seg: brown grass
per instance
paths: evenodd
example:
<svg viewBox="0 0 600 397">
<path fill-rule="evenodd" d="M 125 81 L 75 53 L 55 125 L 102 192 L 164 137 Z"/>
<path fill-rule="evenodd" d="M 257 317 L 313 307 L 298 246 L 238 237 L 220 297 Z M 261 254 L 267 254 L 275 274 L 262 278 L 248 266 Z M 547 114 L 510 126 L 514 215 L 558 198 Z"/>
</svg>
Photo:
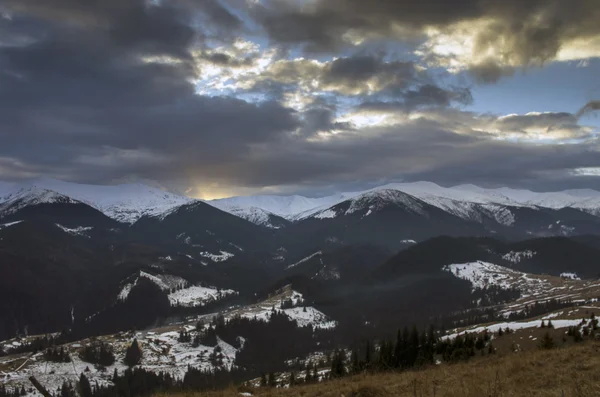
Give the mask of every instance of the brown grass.
<svg viewBox="0 0 600 397">
<path fill-rule="evenodd" d="M 474 359 L 470 362 L 451 365 L 440 365 L 416 371 L 387 373 L 371 375 L 362 375 L 316 384 L 299 386 L 289 389 L 251 389 L 254 396 L 345 397 L 373 397 L 396 396 L 419 397 L 583 397 L 600 396 L 600 343 L 594 342 L 587 343 L 549 350 L 533 350 L 500 356 L 492 356 Z M 227 390 L 217 392 L 172 394 L 167 397 L 239 397 L 242 389 L 232 387 Z M 244 387 L 243 391 L 251 391 Z"/>
</svg>

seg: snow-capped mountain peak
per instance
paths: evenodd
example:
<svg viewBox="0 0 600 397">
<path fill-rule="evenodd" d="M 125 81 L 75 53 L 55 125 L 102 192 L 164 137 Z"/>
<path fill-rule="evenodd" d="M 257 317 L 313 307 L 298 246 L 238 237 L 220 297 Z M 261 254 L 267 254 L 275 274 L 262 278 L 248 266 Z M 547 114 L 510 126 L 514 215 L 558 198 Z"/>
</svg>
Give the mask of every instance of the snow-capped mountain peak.
<svg viewBox="0 0 600 397">
<path fill-rule="evenodd" d="M 42 204 L 60 203 L 63 204 L 77 204 L 79 201 L 51 190 L 33 187 L 19 189 L 15 192 L 5 195 L 4 197 L 0 197 L 0 213 L 4 215 L 9 215 L 25 207 Z"/>
<path fill-rule="evenodd" d="M 0 187 L 0 192 L 10 192 L 5 199 L 0 198 L 0 204 L 7 201 L 8 197 L 12 197 L 22 191 L 41 191 L 50 192 L 76 201 L 85 203 L 102 212 L 109 217 L 124 223 L 132 223 L 144 216 L 156 216 L 194 200 L 188 197 L 176 195 L 157 188 L 135 183 L 134 184 L 112 185 L 107 186 L 97 185 L 79 184 L 44 178 L 18 184 L 11 184 L 3 183 Z M 48 192 L 48 196 L 53 195 Z"/>
</svg>

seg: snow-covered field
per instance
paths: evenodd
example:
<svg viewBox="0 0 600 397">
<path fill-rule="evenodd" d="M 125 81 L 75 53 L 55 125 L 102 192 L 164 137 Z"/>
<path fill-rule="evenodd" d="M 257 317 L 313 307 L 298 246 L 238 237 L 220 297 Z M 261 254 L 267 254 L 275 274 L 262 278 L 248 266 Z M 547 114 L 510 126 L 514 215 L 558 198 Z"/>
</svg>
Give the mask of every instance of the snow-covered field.
<svg viewBox="0 0 600 397">
<path fill-rule="evenodd" d="M 515 288 L 520 289 L 523 296 L 531 295 L 550 287 L 549 283 L 543 279 L 534 277 L 525 273 L 519 272 L 509 268 L 481 261 L 467 263 L 446 265 L 443 269 L 450 272 L 457 277 L 467 280 L 472 284 L 473 288 L 482 288 L 493 285 L 504 289 Z"/>
<path fill-rule="evenodd" d="M 575 273 L 563 272 L 565 273 L 561 273 L 560 276 L 562 278 L 574 280 L 581 280 L 576 273 Z"/>
<path fill-rule="evenodd" d="M 521 322 L 504 322 L 481 326 L 477 326 L 465 329 L 458 332 L 451 333 L 443 337 L 443 339 L 452 339 L 459 335 L 462 335 L 466 333 L 472 333 L 476 334 L 484 332 L 486 330 L 491 333 L 495 333 L 500 329 L 504 329 L 508 328 L 512 330 L 519 330 L 540 327 L 541 320 L 536 319 L 536 320 Z M 552 319 L 553 327 L 557 329 L 566 328 L 573 326 L 576 326 L 587 320 L 579 318 L 580 319 Z"/>
<path fill-rule="evenodd" d="M 228 312 L 224 313 L 226 318 L 230 318 L 238 315 L 247 318 L 255 318 L 260 320 L 269 321 L 273 309 L 284 312 L 290 319 L 297 321 L 299 326 L 305 326 L 310 325 L 315 328 L 324 329 L 329 329 L 337 326 L 337 322 L 333 321 L 324 314 L 315 308 L 310 306 L 306 306 L 306 311 L 302 305 L 304 299 L 302 294 L 285 286 L 280 292 L 261 302 Z M 290 299 L 295 307 L 285 309 L 281 309 L 283 301 Z"/>
<path fill-rule="evenodd" d="M 214 262 L 223 262 L 235 256 L 234 254 L 226 251 L 221 250 L 219 254 L 215 254 L 208 252 L 200 252 L 199 255 L 203 257 L 211 260 Z"/>
<path fill-rule="evenodd" d="M 101 385 L 111 384 L 111 378 L 115 368 L 121 374 L 127 367 L 123 362 L 126 349 L 136 337 L 142 350 L 143 357 L 139 366 L 152 371 L 169 373 L 178 379 L 182 379 L 189 366 L 200 369 L 207 370 L 215 368 L 210 358 L 216 347 L 205 346 L 201 345 L 195 347 L 190 343 L 178 341 L 179 331 L 169 331 L 161 333 L 149 332 L 139 332 L 129 336 L 121 335 L 102 337 L 115 348 L 116 363 L 103 369 L 97 368 L 92 364 L 84 362 L 78 357 L 78 350 L 90 340 L 65 345 L 71 356 L 73 362 L 65 363 L 55 363 L 45 361 L 41 352 L 34 355 L 21 370 L 0 372 L 0 381 L 12 387 L 24 385 L 30 389 L 29 376 L 34 375 L 49 391 L 54 392 L 66 381 L 75 384 L 81 373 L 85 373 L 92 384 L 96 382 Z M 218 339 L 222 357 L 222 368 L 229 369 L 233 366 L 237 349 L 223 341 Z M 0 358 L 0 366 L 10 364 L 9 360 L 14 360 L 14 357 Z M 186 327 L 190 332 L 194 327 Z"/>
<path fill-rule="evenodd" d="M 203 306 L 208 303 L 222 299 L 227 296 L 237 294 L 236 291 L 229 289 L 220 290 L 215 288 L 211 288 L 199 286 L 193 286 L 170 293 L 168 296 L 169 300 L 173 306 L 184 306 L 188 307 L 195 306 Z"/>
<path fill-rule="evenodd" d="M 164 291 L 168 292 L 168 298 L 172 305 L 189 307 L 196 306 L 203 306 L 211 302 L 222 299 L 230 295 L 237 294 L 236 291 L 229 289 L 219 289 L 214 287 L 192 286 L 184 279 L 180 277 L 171 275 L 153 275 L 143 271 L 140 271 L 138 276 L 131 282 L 124 285 L 118 295 L 118 299 L 124 300 L 128 297 L 131 290 L 136 284 L 140 277 L 146 278 L 154 283 Z"/>
</svg>

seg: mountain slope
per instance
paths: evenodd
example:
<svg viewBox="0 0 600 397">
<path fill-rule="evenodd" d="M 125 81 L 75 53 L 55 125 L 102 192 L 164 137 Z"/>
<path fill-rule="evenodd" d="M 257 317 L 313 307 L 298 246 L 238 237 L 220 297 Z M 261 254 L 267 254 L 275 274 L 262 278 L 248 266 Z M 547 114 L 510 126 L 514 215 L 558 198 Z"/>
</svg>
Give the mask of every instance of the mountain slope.
<svg viewBox="0 0 600 397">
<path fill-rule="evenodd" d="M 407 194 L 394 190 L 385 190 L 364 194 L 320 211 L 293 224 L 283 231 L 284 246 L 289 247 L 308 248 L 318 246 L 327 241 L 336 241 L 346 244 L 373 244 L 382 246 L 392 250 L 397 250 L 406 246 L 407 239 L 419 241 L 438 235 L 446 234 L 455 236 L 468 235 L 485 235 L 486 231 L 480 224 L 462 219 Z"/>
<path fill-rule="evenodd" d="M 175 248 L 195 258 L 201 258 L 208 263 L 218 263 L 243 254 L 246 250 L 250 252 L 265 250 L 269 248 L 271 241 L 272 231 L 218 209 L 201 201 L 197 201 L 178 207 L 170 212 L 159 216 L 144 216 L 131 226 L 130 233 L 132 237 L 147 242 Z"/>
</svg>

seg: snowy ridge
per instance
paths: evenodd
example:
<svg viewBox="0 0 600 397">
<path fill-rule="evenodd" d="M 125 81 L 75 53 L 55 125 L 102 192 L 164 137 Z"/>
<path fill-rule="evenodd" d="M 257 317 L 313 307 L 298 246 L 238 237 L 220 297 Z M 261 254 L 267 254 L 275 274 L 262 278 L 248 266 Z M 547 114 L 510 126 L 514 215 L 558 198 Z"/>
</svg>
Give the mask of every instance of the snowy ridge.
<svg viewBox="0 0 600 397">
<path fill-rule="evenodd" d="M 0 197 L 0 212 L 3 205 L 9 202 L 13 202 L 20 197 L 29 197 L 23 206 L 36 204 L 40 202 L 82 202 L 102 212 L 109 217 L 124 223 L 133 223 L 143 216 L 155 216 L 195 200 L 188 197 L 180 196 L 152 187 L 139 184 L 128 184 L 109 186 L 79 184 L 50 179 L 40 179 L 24 184 L 11 184 L 3 183 L 0 187 L 0 193 L 5 192 L 4 199 Z"/>
<path fill-rule="evenodd" d="M 268 228 L 275 229 L 281 228 L 281 225 L 275 225 L 271 223 L 271 216 L 274 216 L 275 214 L 263 209 L 257 207 L 253 207 L 245 208 L 232 206 L 227 208 L 226 212 L 239 217 L 247 220 L 257 225 L 264 226 Z"/>
<path fill-rule="evenodd" d="M 287 219 L 294 219 L 298 214 L 310 215 L 306 212 L 315 212 L 321 209 L 327 208 L 354 196 L 357 194 L 351 193 L 342 193 L 319 198 L 310 198 L 297 195 L 289 196 L 262 195 L 252 196 L 241 196 L 207 201 L 207 203 L 227 212 L 233 213 L 234 210 L 241 209 L 258 208 Z"/>
<path fill-rule="evenodd" d="M 570 190 L 559 192 L 540 193 L 524 190 L 506 188 L 488 189 L 472 185 L 462 185 L 446 188 L 431 182 L 412 182 L 410 183 L 393 183 L 362 191 L 341 193 L 319 198 L 310 198 L 299 196 L 257 196 L 237 197 L 208 201 L 211 205 L 233 214 L 242 213 L 246 217 L 249 212 L 259 209 L 278 215 L 292 221 L 309 218 L 324 219 L 342 216 L 332 207 L 347 200 L 355 200 L 364 195 L 379 196 L 383 199 L 391 194 L 387 191 L 395 191 L 404 193 L 447 212 L 464 219 L 481 222 L 487 217 L 504 226 L 512 226 L 517 219 L 511 208 L 549 208 L 553 209 L 574 208 L 600 217 L 600 192 L 588 189 Z"/>
<path fill-rule="evenodd" d="M 332 218 L 341 215 L 330 208 L 347 200 L 353 200 L 353 206 L 346 214 L 359 209 L 361 196 L 389 200 L 391 195 L 396 200 L 401 201 L 399 192 L 415 198 L 461 218 L 482 222 L 484 218 L 490 218 L 505 226 L 512 226 L 516 220 L 511 208 L 574 208 L 600 217 L 600 192 L 588 189 L 570 190 L 542 193 L 509 188 L 487 189 L 472 185 L 462 185 L 446 188 L 431 182 L 413 182 L 408 183 L 393 183 L 361 191 L 339 193 L 324 197 L 312 198 L 297 195 L 289 196 L 266 195 L 235 197 L 206 201 L 210 205 L 260 225 L 272 228 L 279 227 L 270 222 L 270 215 L 276 215 L 292 221 L 304 219 L 312 216 L 319 219 Z M 78 184 L 49 179 L 40 179 L 22 184 L 0 182 L 0 214 L 10 207 L 15 211 L 24 206 L 45 202 L 83 202 L 97 209 L 115 220 L 126 223 L 133 223 L 143 216 L 160 217 L 177 210 L 180 206 L 200 201 L 141 184 L 127 184 L 107 186 Z M 375 212 L 375 207 L 370 214 Z"/>
<path fill-rule="evenodd" d="M 350 205 L 346 211 L 340 211 L 335 206 L 312 214 L 300 219 L 314 218 L 319 219 L 334 218 L 340 216 L 345 216 L 364 211 L 361 217 L 366 217 L 381 210 L 390 205 L 395 205 L 415 214 L 423 216 L 428 216 L 421 203 L 413 197 L 397 190 L 387 189 L 377 191 L 364 193 L 354 198 L 350 199 Z"/>
<path fill-rule="evenodd" d="M 25 207 L 43 204 L 59 203 L 64 204 L 78 204 L 80 202 L 69 197 L 50 190 L 31 187 L 32 188 L 21 189 L 0 198 L 0 216 L 6 216 L 14 213 Z"/>
</svg>

